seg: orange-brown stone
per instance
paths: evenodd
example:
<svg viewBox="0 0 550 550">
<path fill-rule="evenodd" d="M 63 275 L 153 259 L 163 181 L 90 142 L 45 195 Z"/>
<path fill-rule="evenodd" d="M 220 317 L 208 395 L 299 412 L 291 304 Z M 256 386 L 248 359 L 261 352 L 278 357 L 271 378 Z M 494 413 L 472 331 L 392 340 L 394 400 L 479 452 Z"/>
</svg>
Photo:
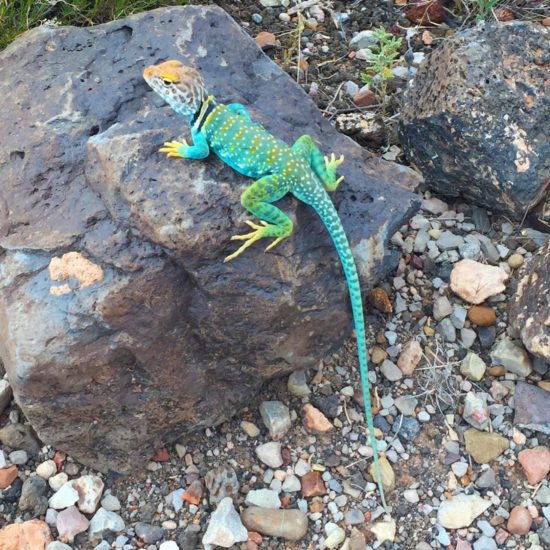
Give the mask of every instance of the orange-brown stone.
<svg viewBox="0 0 550 550">
<path fill-rule="evenodd" d="M 280 44 L 276 37 L 273 33 L 265 32 L 261 32 L 256 36 L 255 40 L 258 46 L 263 50 L 265 50 L 276 47 Z"/>
<path fill-rule="evenodd" d="M 304 413 L 304 420 L 303 418 L 304 425 L 309 432 L 316 433 L 325 433 L 333 429 L 333 425 L 322 412 L 310 404 L 306 404 L 303 409 Z"/>
<path fill-rule="evenodd" d="M 387 313 L 392 313 L 393 309 L 392 303 L 387 294 L 382 288 L 376 287 L 369 293 L 368 298 L 370 303 L 377 309 L 382 312 Z"/>
<path fill-rule="evenodd" d="M 46 546 L 52 541 L 50 530 L 47 524 L 43 521 L 37 519 L 29 521 L 9 525 L 0 530 L 0 550 L 45 550 Z"/>
<path fill-rule="evenodd" d="M 301 478 L 301 491 L 302 497 L 306 498 L 310 497 L 319 496 L 324 496 L 327 492 L 326 487 L 320 473 L 317 471 L 310 471 Z"/>
<path fill-rule="evenodd" d="M 494 309 L 490 307 L 482 306 L 472 306 L 468 311 L 468 319 L 476 325 L 481 326 L 492 326 L 496 324 L 496 314 Z"/>
<path fill-rule="evenodd" d="M 194 505 L 199 505 L 203 494 L 203 487 L 201 481 L 195 479 L 190 485 L 186 491 L 182 494 L 181 498 L 187 502 Z"/>
<path fill-rule="evenodd" d="M 0 469 L 0 490 L 5 489 L 10 486 L 17 477 L 18 472 L 18 468 L 14 465 L 7 468 Z"/>
</svg>

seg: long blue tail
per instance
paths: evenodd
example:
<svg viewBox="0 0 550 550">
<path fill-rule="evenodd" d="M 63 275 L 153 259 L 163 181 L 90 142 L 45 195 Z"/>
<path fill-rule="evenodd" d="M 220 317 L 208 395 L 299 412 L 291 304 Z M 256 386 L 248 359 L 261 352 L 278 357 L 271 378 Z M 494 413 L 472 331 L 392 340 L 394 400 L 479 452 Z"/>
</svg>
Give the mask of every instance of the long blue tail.
<svg viewBox="0 0 550 550">
<path fill-rule="evenodd" d="M 368 366 L 365 329 L 361 291 L 356 266 L 347 237 L 336 209 L 328 194 L 323 189 L 321 193 L 315 193 L 315 198 L 309 197 L 308 203 L 318 214 L 328 231 L 337 251 L 346 277 L 351 303 L 355 330 L 360 373 L 364 404 L 364 411 L 369 431 L 370 441 L 373 451 L 376 478 L 383 506 L 387 509 L 383 486 L 373 422 L 370 397 L 368 374 Z"/>
</svg>

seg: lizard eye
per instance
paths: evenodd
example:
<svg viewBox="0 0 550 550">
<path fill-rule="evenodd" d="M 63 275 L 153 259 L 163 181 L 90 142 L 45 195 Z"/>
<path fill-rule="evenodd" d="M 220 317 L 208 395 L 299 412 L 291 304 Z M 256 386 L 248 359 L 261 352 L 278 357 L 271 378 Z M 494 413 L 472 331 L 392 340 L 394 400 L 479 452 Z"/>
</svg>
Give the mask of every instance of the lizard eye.
<svg viewBox="0 0 550 550">
<path fill-rule="evenodd" d="M 170 80 L 164 79 L 162 81 L 165 86 L 169 86 L 173 83 Z"/>
</svg>

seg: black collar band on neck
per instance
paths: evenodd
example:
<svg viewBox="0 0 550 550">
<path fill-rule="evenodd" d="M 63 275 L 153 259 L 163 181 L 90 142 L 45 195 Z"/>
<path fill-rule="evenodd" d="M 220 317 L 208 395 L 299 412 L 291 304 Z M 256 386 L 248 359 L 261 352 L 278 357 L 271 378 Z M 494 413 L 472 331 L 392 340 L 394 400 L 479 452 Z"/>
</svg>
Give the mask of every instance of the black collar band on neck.
<svg viewBox="0 0 550 550">
<path fill-rule="evenodd" d="M 192 126 L 195 131 L 200 131 L 203 125 L 208 117 L 217 106 L 217 104 L 213 96 L 208 96 L 202 103 L 200 108 L 192 120 Z"/>
</svg>

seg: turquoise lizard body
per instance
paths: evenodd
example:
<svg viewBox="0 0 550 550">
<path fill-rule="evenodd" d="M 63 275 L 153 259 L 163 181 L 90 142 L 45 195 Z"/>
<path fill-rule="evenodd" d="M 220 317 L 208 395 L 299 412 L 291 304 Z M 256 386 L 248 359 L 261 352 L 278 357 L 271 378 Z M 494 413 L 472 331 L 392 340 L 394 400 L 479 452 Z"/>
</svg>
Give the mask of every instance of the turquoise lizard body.
<svg viewBox="0 0 550 550">
<path fill-rule="evenodd" d="M 232 260 L 259 239 L 269 237 L 275 239 L 265 250 L 269 250 L 292 233 L 293 223 L 281 210 L 272 204 L 289 192 L 316 211 L 330 234 L 342 264 L 350 295 L 356 335 L 365 414 L 370 435 L 377 481 L 383 505 L 386 507 L 373 423 L 369 390 L 366 340 L 361 291 L 355 263 L 346 235 L 337 212 L 327 192 L 335 190 L 342 179 L 336 177 L 336 169 L 343 161 L 343 156 L 338 159 L 332 154 L 330 159 L 324 157 L 310 136 L 303 135 L 290 147 L 253 121 L 242 104 L 218 104 L 212 96 L 208 96 L 200 73 L 175 61 L 168 61 L 145 69 L 144 77 L 148 84 L 180 114 L 188 117 L 193 141 L 192 145 L 176 141 L 167 142 L 160 150 L 170 157 L 205 159 L 212 150 L 227 164 L 243 175 L 257 179 L 241 195 L 241 205 L 260 220 L 260 225 L 250 221 L 245 222 L 254 230 L 244 235 L 233 236 L 232 240 L 245 241 L 237 251 L 227 257 L 225 261 Z"/>
</svg>

